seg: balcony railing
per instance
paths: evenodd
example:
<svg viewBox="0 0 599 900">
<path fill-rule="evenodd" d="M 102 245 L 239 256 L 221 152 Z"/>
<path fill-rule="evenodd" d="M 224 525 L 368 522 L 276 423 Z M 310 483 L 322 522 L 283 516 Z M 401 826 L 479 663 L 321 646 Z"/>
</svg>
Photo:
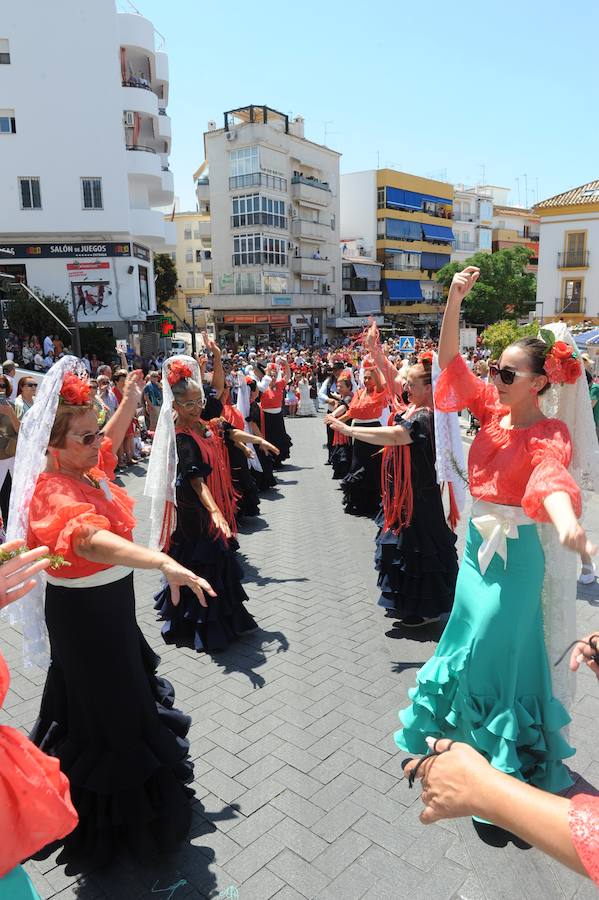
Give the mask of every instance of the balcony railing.
<svg viewBox="0 0 599 900">
<path fill-rule="evenodd" d="M 330 186 L 328 182 L 324 182 L 308 176 L 294 175 L 291 179 L 291 184 L 305 184 L 312 187 L 321 189 L 326 191 L 330 191 Z"/>
<path fill-rule="evenodd" d="M 586 297 L 573 299 L 563 298 L 556 298 L 555 305 L 555 314 L 578 314 L 586 312 Z"/>
<path fill-rule="evenodd" d="M 477 245 L 475 242 L 461 241 L 456 241 L 454 245 L 454 250 L 473 251 L 477 249 Z"/>
<path fill-rule="evenodd" d="M 454 209 L 454 216 L 453 214 L 454 221 L 459 222 L 464 222 L 473 223 L 479 221 L 479 213 L 464 212 L 460 212 Z"/>
<path fill-rule="evenodd" d="M 395 204 L 381 203 L 380 202 L 377 207 L 379 209 L 387 209 L 399 212 L 405 214 L 423 213 L 441 219 L 450 220 L 455 218 L 451 210 L 444 208 L 425 208 L 425 207 L 417 209 L 411 208 L 403 208 Z"/>
<path fill-rule="evenodd" d="M 242 188 L 257 186 L 263 186 L 274 190 L 287 191 L 287 179 L 277 176 L 275 176 L 260 172 L 257 172 L 248 174 L 230 177 L 229 180 L 229 190 L 235 190 Z"/>
<path fill-rule="evenodd" d="M 156 154 L 156 150 L 150 147 L 142 145 L 133 145 L 127 144 L 126 149 L 130 151 L 134 151 L 145 152 L 149 153 Z"/>
<path fill-rule="evenodd" d="M 132 87 L 139 88 L 147 90 L 152 91 L 153 89 L 148 79 L 133 76 L 129 78 L 122 81 L 122 86 Z"/>
<path fill-rule="evenodd" d="M 583 268 L 589 266 L 589 251 L 567 251 L 565 252 L 558 252 L 557 268 Z"/>
<path fill-rule="evenodd" d="M 344 278 L 342 281 L 342 290 L 350 292 L 381 292 L 381 283 L 377 280 L 369 280 L 361 278 Z"/>
<path fill-rule="evenodd" d="M 231 227 L 235 229 L 237 228 L 260 225 L 284 229 L 288 229 L 288 220 L 286 216 L 281 216 L 259 211 L 255 212 L 233 215 L 230 217 Z"/>
</svg>

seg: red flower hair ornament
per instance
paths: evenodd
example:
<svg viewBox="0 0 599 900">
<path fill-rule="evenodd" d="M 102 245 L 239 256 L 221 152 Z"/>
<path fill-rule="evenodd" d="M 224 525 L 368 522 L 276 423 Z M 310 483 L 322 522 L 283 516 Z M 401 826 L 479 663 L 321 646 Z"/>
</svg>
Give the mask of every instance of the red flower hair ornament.
<svg viewBox="0 0 599 900">
<path fill-rule="evenodd" d="M 171 387 L 175 384 L 184 379 L 192 378 L 192 370 L 190 366 L 180 361 L 175 361 L 168 366 L 168 382 Z"/>
<path fill-rule="evenodd" d="M 59 402 L 75 406 L 83 406 L 90 404 L 90 386 L 88 380 L 80 377 L 71 372 L 67 372 L 64 377 L 59 397 Z"/>
<path fill-rule="evenodd" d="M 550 382 L 554 384 L 575 384 L 582 373 L 582 367 L 577 349 L 564 341 L 556 340 L 553 332 L 548 329 L 541 329 L 540 335 L 548 348 L 544 366 L 545 372 Z"/>
<path fill-rule="evenodd" d="M 432 365 L 433 359 L 433 350 L 426 350 L 419 354 L 418 360 L 420 364 L 428 364 Z"/>
</svg>

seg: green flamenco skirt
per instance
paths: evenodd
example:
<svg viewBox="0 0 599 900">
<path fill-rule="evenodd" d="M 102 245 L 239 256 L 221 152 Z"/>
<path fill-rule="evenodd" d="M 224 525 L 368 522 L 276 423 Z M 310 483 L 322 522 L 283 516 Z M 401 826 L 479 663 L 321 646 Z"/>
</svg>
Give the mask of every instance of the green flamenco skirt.
<svg viewBox="0 0 599 900">
<path fill-rule="evenodd" d="M 558 792 L 570 786 L 573 782 L 562 760 L 575 754 L 559 731 L 571 721 L 563 705 L 553 696 L 550 672 L 544 640 L 541 600 L 545 561 L 536 526 L 531 524 L 518 526 L 519 539 L 507 539 L 507 566 L 497 553 L 482 576 L 477 555 L 483 539 L 470 521 L 464 557 L 459 571 L 453 609 L 434 656 L 417 673 L 417 686 L 410 691 L 411 706 L 399 713 L 403 728 L 395 733 L 395 743 L 406 752 L 419 754 L 427 752 L 426 736 L 451 738 L 468 744 L 483 754 L 495 768 L 550 792 Z"/>
<path fill-rule="evenodd" d="M 17 866 L 0 879 L 0 900 L 40 900 L 39 895 L 33 886 L 27 875 L 21 866 Z"/>
</svg>

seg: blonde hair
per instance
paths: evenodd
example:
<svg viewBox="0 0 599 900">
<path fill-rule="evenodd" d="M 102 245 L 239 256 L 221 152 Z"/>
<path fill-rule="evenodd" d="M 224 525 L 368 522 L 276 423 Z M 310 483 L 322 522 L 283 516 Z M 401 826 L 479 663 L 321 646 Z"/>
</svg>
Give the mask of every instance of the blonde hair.
<svg viewBox="0 0 599 900">
<path fill-rule="evenodd" d="M 78 405 L 72 405 L 64 403 L 59 403 L 56 415 L 49 439 L 49 446 L 59 449 L 65 448 L 66 439 L 71 428 L 73 420 L 87 412 L 93 409 L 92 404 Z"/>
</svg>

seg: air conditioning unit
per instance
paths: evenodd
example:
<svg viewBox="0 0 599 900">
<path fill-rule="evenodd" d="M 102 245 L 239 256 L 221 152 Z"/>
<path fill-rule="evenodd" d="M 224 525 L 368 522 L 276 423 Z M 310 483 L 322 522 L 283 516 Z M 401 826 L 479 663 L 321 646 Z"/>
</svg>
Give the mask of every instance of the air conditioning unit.
<svg viewBox="0 0 599 900">
<path fill-rule="evenodd" d="M 238 134 L 234 131 L 230 131 L 226 132 L 226 137 L 227 141 L 232 141 L 236 139 L 237 135 Z"/>
<path fill-rule="evenodd" d="M 134 127 L 135 123 L 135 113 L 131 111 L 125 111 L 123 115 L 123 123 L 125 127 Z"/>
</svg>

